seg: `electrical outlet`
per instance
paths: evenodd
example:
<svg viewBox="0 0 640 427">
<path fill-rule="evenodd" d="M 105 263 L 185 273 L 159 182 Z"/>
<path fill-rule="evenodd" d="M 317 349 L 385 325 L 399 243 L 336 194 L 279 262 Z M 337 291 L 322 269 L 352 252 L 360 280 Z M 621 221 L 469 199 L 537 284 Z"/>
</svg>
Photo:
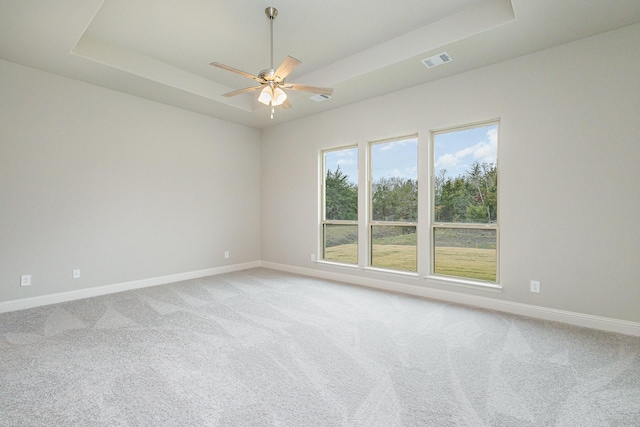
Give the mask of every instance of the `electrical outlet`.
<svg viewBox="0 0 640 427">
<path fill-rule="evenodd" d="M 72 272 L 72 278 L 75 279 L 80 278 L 80 269 L 74 269 Z"/>
<path fill-rule="evenodd" d="M 21 278 L 21 283 L 20 281 L 21 286 L 30 286 L 31 284 L 31 275 L 22 275 Z"/>
<path fill-rule="evenodd" d="M 534 293 L 540 293 L 540 282 L 538 281 L 531 281 L 530 287 L 530 291 Z"/>
<path fill-rule="evenodd" d="M 229 251 L 225 251 L 224 253 L 224 257 L 225 259 L 229 259 L 230 257 L 230 253 Z"/>
<path fill-rule="evenodd" d="M 312 253 L 310 256 L 310 260 L 313 261 L 317 260 L 316 259 L 315 254 Z"/>
</svg>

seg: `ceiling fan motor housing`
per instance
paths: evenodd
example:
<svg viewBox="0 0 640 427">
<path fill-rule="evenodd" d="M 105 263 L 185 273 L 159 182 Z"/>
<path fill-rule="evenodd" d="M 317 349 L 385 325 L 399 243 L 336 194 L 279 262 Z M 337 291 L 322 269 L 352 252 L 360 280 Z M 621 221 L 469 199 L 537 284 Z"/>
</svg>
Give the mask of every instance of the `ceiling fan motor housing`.
<svg viewBox="0 0 640 427">
<path fill-rule="evenodd" d="M 275 69 L 271 68 L 269 69 L 265 69 L 261 71 L 258 75 L 261 79 L 268 81 L 275 81 L 276 79 L 275 73 Z"/>
<path fill-rule="evenodd" d="M 276 70 L 272 68 L 270 69 L 265 69 L 261 71 L 258 75 L 258 77 L 264 80 L 268 83 L 272 82 L 278 85 L 284 84 L 285 83 L 285 79 L 275 75 Z"/>
</svg>

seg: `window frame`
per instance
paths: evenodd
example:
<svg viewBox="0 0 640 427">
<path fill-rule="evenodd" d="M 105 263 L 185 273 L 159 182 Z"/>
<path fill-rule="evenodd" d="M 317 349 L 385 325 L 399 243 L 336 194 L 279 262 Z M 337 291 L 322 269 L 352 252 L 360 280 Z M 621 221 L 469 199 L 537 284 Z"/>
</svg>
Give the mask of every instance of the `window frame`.
<svg viewBox="0 0 640 427">
<path fill-rule="evenodd" d="M 429 201 L 429 227 L 429 250 L 430 254 L 428 279 L 445 284 L 455 284 L 465 287 L 473 287 L 482 286 L 490 289 L 501 290 L 500 283 L 500 175 L 499 167 L 500 125 L 500 118 L 465 125 L 455 126 L 431 131 L 429 141 Z M 496 221 L 492 223 L 460 223 L 435 221 L 435 159 L 435 139 L 437 135 L 477 128 L 496 124 L 498 145 L 496 155 L 496 167 L 497 171 L 496 184 Z M 495 230 L 496 236 L 496 281 L 485 280 L 466 277 L 441 274 L 435 272 L 436 264 L 435 232 L 436 228 L 445 228 L 483 230 Z"/>
<path fill-rule="evenodd" d="M 326 155 L 327 153 L 356 149 L 356 157 L 358 174 L 355 178 L 359 189 L 359 168 L 360 170 L 359 154 L 360 146 L 357 144 L 348 145 L 321 150 L 321 166 L 320 171 L 321 175 L 320 182 L 320 203 L 321 205 L 319 231 L 319 259 L 316 261 L 350 267 L 358 267 L 360 263 L 359 249 L 360 245 L 360 237 L 358 232 L 356 255 L 356 260 L 355 264 L 326 259 L 326 225 L 346 225 L 355 226 L 359 231 L 359 226 L 361 215 L 360 208 L 358 211 L 356 220 L 328 220 L 326 216 Z M 359 203 L 360 191 L 358 191 L 358 198 L 357 205 L 359 208 Z"/>
<path fill-rule="evenodd" d="M 379 275 L 387 275 L 407 279 L 424 279 L 427 286 L 451 286 L 493 292 L 502 292 L 500 281 L 500 186 L 501 178 L 499 170 L 496 179 L 496 221 L 492 223 L 451 223 L 435 221 L 435 137 L 439 134 L 492 125 L 496 125 L 498 142 L 496 157 L 496 168 L 499 164 L 501 139 L 501 118 L 495 118 L 477 122 L 437 129 L 427 129 L 404 136 L 375 140 L 363 141 L 337 146 L 331 146 L 317 150 L 320 155 L 318 160 L 320 192 L 317 199 L 320 204 L 318 211 L 318 256 L 312 254 L 311 261 L 330 267 L 364 271 Z M 414 221 L 373 221 L 373 203 L 372 145 L 379 143 L 397 141 L 416 137 L 417 142 L 418 218 Z M 436 274 L 434 230 L 438 228 L 482 229 L 494 229 L 496 238 L 495 282 L 487 280 L 441 274 Z M 357 220 L 326 220 L 326 154 L 349 149 L 356 149 L 358 194 L 357 201 Z M 373 247 L 372 232 L 375 226 L 415 226 L 416 234 L 416 271 L 372 265 Z M 356 264 L 326 259 L 326 241 L 325 230 L 327 225 L 349 225 L 355 227 L 357 232 Z"/>
<path fill-rule="evenodd" d="M 373 158 L 372 154 L 374 145 L 412 139 L 416 139 L 416 167 L 418 167 L 419 161 L 419 133 L 414 133 L 406 135 L 367 142 L 367 164 L 366 195 L 367 219 L 366 223 L 367 235 L 367 263 L 365 268 L 369 270 L 379 271 L 414 276 L 419 276 L 418 268 L 420 256 L 418 233 L 419 209 L 416 213 L 416 221 L 373 221 Z M 373 228 L 376 226 L 414 227 L 416 231 L 416 270 L 414 271 L 387 267 L 373 266 Z M 420 198 L 420 187 L 418 181 L 418 201 Z"/>
</svg>

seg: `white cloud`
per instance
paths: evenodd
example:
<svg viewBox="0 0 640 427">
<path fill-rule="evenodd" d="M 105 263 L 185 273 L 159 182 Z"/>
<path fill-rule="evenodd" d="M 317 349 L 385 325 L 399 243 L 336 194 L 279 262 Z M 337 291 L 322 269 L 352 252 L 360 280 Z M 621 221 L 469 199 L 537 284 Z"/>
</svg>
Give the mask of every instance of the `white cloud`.
<svg viewBox="0 0 640 427">
<path fill-rule="evenodd" d="M 488 141 L 481 141 L 471 146 L 465 148 L 454 153 L 448 153 L 439 157 L 435 163 L 436 169 L 453 169 L 459 166 L 464 166 L 469 164 L 474 161 L 495 163 L 497 156 L 497 129 L 492 129 L 487 132 Z"/>
<path fill-rule="evenodd" d="M 489 143 L 484 144 L 477 146 L 473 153 L 473 158 L 482 162 L 486 162 L 495 163 L 496 156 L 497 150 L 496 152 L 497 147 L 496 145 L 492 145 Z"/>
<path fill-rule="evenodd" d="M 417 175 L 417 166 L 412 166 L 414 167 L 409 167 L 404 169 L 406 177 L 407 176 L 412 177 L 416 177 Z"/>
<path fill-rule="evenodd" d="M 497 138 L 498 140 L 497 128 L 491 128 L 487 133 L 488 141 L 484 141 L 476 144 L 477 149 L 474 152 L 474 158 L 486 162 L 495 163 L 497 158 Z"/>
<path fill-rule="evenodd" d="M 402 140 L 398 141 L 393 141 L 383 144 L 381 148 L 380 147 L 380 151 L 388 151 L 393 149 L 397 146 L 404 146 L 406 141 L 407 140 Z"/>
<path fill-rule="evenodd" d="M 441 156 L 436 160 L 435 167 L 438 169 L 443 169 L 456 167 L 460 160 L 457 154 L 452 154 L 448 153 Z"/>
<path fill-rule="evenodd" d="M 381 146 L 380 151 L 388 151 L 392 149 L 395 143 L 391 142 L 393 143 L 383 144 L 385 145 Z"/>
<path fill-rule="evenodd" d="M 497 128 L 492 128 L 487 132 L 487 136 L 488 136 L 491 143 L 495 145 L 497 145 L 498 133 Z"/>
<path fill-rule="evenodd" d="M 352 165 L 356 163 L 355 159 L 352 158 L 348 159 L 343 158 L 343 159 L 338 160 L 337 163 L 339 165 Z"/>
</svg>

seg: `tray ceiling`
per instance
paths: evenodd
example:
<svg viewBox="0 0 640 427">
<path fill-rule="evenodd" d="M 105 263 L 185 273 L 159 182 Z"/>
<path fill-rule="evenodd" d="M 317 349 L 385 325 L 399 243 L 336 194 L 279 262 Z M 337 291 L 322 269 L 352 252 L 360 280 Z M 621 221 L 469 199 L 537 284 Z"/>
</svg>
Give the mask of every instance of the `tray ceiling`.
<svg viewBox="0 0 640 427">
<path fill-rule="evenodd" d="M 598 0 L 396 0 L 391 4 L 361 0 L 346 1 L 328 0 L 311 4 L 293 0 L 62 0 L 0 0 L 0 58 L 13 62 L 241 124 L 261 128 L 409 87 L 631 24 L 640 22 L 640 1 L 618 0 L 614 3 Z M 214 60 L 254 74 L 269 67 L 269 22 L 263 11 L 268 5 L 278 8 L 279 14 L 274 23 L 274 62 L 278 65 L 288 54 L 303 62 L 287 80 L 309 85 L 333 87 L 335 92 L 330 100 L 318 103 L 309 99 L 313 94 L 289 92 L 293 109 L 276 109 L 275 119 L 270 120 L 268 107 L 256 102 L 256 92 L 231 98 L 221 97 L 223 93 L 255 85 L 253 81 L 208 65 Z M 430 70 L 420 60 L 445 51 L 453 58 L 451 62 Z"/>
</svg>

